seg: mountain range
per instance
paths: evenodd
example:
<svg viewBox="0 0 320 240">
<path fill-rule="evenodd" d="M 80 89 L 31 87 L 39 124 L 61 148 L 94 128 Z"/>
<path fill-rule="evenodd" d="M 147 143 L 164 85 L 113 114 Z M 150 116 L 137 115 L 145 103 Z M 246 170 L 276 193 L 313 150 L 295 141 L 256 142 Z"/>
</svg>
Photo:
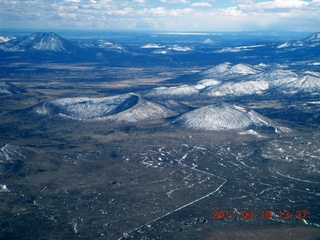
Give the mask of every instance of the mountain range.
<svg viewBox="0 0 320 240">
<path fill-rule="evenodd" d="M 128 52 L 126 46 L 102 40 L 94 41 L 95 42 L 89 41 L 84 42 L 82 41 L 74 42 L 67 40 L 52 32 L 50 33 L 37 32 L 28 36 L 16 39 L 16 37 L 0 36 L 0 50 L 8 52 L 16 52 L 39 51 L 64 52 L 71 52 L 77 50 L 81 51 L 81 49 L 88 48 L 102 49 L 120 52 Z M 277 49 L 287 48 L 310 47 L 316 47 L 320 46 L 320 33 L 315 33 L 304 39 L 285 42 L 277 46 Z M 147 48 L 155 49 L 160 48 L 160 50 L 156 50 L 154 53 L 168 54 L 172 51 L 177 52 L 197 51 L 193 46 L 189 46 L 171 45 L 167 47 L 159 44 L 150 43 L 139 47 L 142 49 L 149 49 Z M 238 73 L 243 71 L 244 75 L 254 69 L 248 69 L 243 65 L 238 66 L 233 66 L 233 70 Z M 252 46 L 242 46 L 236 47 L 237 51 L 234 52 L 245 50 L 258 48 L 266 45 L 254 45 Z M 219 69 L 213 69 L 210 71 L 219 71 Z M 221 66 L 220 70 L 222 71 L 225 66 Z"/>
<path fill-rule="evenodd" d="M 175 126 L 195 130 L 228 131 L 233 130 L 238 131 L 242 130 L 270 128 L 278 132 L 285 132 L 287 129 L 276 124 L 271 120 L 251 110 L 238 106 L 225 103 L 221 103 L 193 109 L 185 105 L 180 104 L 171 100 L 162 102 L 157 102 L 149 101 L 136 94 L 129 93 L 110 97 L 100 98 L 63 98 L 41 103 L 34 107 L 32 112 L 44 116 L 57 116 L 78 121 L 109 121 L 117 123 L 133 123 L 143 121 L 166 119 Z"/>
<path fill-rule="evenodd" d="M 101 40 L 94 42 L 73 42 L 65 39 L 53 32 L 49 33 L 37 32 L 28 36 L 16 39 L 12 37 L 0 36 L 0 50 L 7 52 L 40 52 L 38 51 L 46 52 L 69 53 L 76 51 L 80 51 L 84 49 L 97 49 L 110 51 L 123 52 L 127 51 L 125 47 L 119 44 L 115 44 L 107 41 Z"/>
<path fill-rule="evenodd" d="M 198 98 L 231 96 L 264 95 L 271 93 L 290 95 L 302 93 L 313 94 L 320 94 L 320 72 L 310 71 L 294 71 L 280 68 L 276 69 L 267 65 L 263 67 L 250 65 L 251 64 L 233 64 L 229 62 L 219 64 L 192 76 L 194 80 L 200 80 L 192 84 L 186 84 L 167 87 L 163 86 L 152 89 L 145 93 L 144 97 L 159 99 L 177 99 Z"/>
<path fill-rule="evenodd" d="M 222 131 L 227 130 L 247 130 L 253 128 L 270 127 L 279 131 L 279 127 L 270 120 L 251 110 L 245 109 L 238 106 L 226 104 L 212 104 L 192 110 L 187 104 L 192 98 L 220 101 L 219 97 L 232 96 L 237 97 L 254 95 L 263 96 L 274 93 L 283 95 L 304 93 L 316 95 L 320 93 L 320 72 L 301 70 L 290 70 L 285 66 L 277 65 L 240 63 L 222 62 L 192 75 L 192 80 L 187 84 L 180 83 L 175 85 L 159 86 L 142 92 L 125 94 L 99 98 L 78 97 L 72 98 L 62 98 L 40 103 L 33 107 L 33 113 L 44 116 L 57 116 L 76 120 L 93 121 L 134 122 L 173 118 L 173 124 L 191 129 L 212 130 Z M 94 42 L 72 42 L 64 39 L 54 33 L 35 33 L 23 38 L 9 40 L 0 44 L 0 50 L 10 52 L 34 52 L 43 51 L 47 52 L 68 53 L 92 48 L 109 51 L 128 52 L 128 47 L 102 40 Z M 0 94 L 10 94 L 23 92 L 23 90 L 7 82 L 0 82 Z M 301 41 L 305 46 L 314 47 L 319 43 L 319 34 L 317 33 Z M 163 46 L 150 44 L 141 49 Z M 291 42 L 288 46 L 297 46 L 299 41 Z M 176 45 L 171 45 L 175 47 L 175 51 L 185 51 Z M 187 100 L 186 105 L 175 101 L 178 100 Z"/>
<path fill-rule="evenodd" d="M 285 42 L 277 46 L 278 49 L 285 48 L 291 48 L 308 47 L 319 47 L 320 45 L 320 32 L 316 33 L 315 33 L 304 39 L 295 41 L 291 41 Z"/>
</svg>

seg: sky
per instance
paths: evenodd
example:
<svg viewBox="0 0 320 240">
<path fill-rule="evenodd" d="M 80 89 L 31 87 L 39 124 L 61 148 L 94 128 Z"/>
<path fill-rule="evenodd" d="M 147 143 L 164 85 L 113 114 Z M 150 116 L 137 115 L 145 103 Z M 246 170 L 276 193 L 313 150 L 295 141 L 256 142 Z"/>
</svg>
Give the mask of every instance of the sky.
<svg viewBox="0 0 320 240">
<path fill-rule="evenodd" d="M 195 32 L 208 31 L 247 31 L 266 30 L 308 32 L 320 32 L 320 0 L 157 0 L 134 0 L 130 1 L 122 0 L 0 0 L 0 28 L 15 29 L 68 29 L 99 30 L 138 30 L 183 31 Z"/>
</svg>

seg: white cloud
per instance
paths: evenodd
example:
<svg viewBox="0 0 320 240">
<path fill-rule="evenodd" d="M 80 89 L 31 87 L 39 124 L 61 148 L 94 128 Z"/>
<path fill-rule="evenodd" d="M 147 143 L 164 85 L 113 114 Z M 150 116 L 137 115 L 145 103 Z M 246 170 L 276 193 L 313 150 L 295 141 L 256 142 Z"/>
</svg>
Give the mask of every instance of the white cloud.
<svg viewBox="0 0 320 240">
<path fill-rule="evenodd" d="M 133 1 L 134 3 L 143 4 L 143 5 L 148 3 L 150 1 L 148 0 L 135 0 Z"/>
<path fill-rule="evenodd" d="M 28 26 L 32 28 L 78 28 L 123 29 L 150 29 L 190 31 L 195 30 L 226 31 L 270 29 L 301 31 L 319 31 L 320 21 L 320 0 L 265 0 L 261 1 L 253 0 L 230 0 L 221 2 L 217 0 L 161 0 L 157 1 L 143 0 L 122 1 L 110 0 L 57 0 L 53 1 L 39 0 L 16 1 L 12 0 L 0 0 L 1 4 L 0 11 L 0 17 L 1 27 L 12 28 L 24 28 Z"/>
<path fill-rule="evenodd" d="M 230 2 L 244 4 L 253 4 L 254 2 L 254 0 L 229 0 Z"/>
<path fill-rule="evenodd" d="M 259 2 L 261 3 L 251 4 L 247 4 L 239 5 L 239 9 L 246 11 L 253 11 L 260 12 L 273 11 L 275 12 L 280 11 L 289 11 L 293 9 L 299 9 L 304 7 L 308 5 L 310 3 L 300 0 L 289 0 L 291 1 L 285 0 L 272 0 L 274 1 Z"/>
<path fill-rule="evenodd" d="M 133 13 L 134 13 L 134 9 L 130 7 L 126 7 L 128 8 L 121 9 L 110 11 L 111 14 L 116 15 L 124 16 L 129 15 Z"/>
<path fill-rule="evenodd" d="M 174 3 L 172 4 L 184 3 L 185 4 L 189 2 L 186 0 L 160 0 L 160 2 L 165 3 Z"/>
<path fill-rule="evenodd" d="M 210 7 L 213 5 L 211 3 L 205 2 L 198 2 L 190 4 L 195 7 Z"/>
<path fill-rule="evenodd" d="M 156 16 L 179 16 L 188 15 L 194 13 L 194 10 L 190 8 L 178 9 L 167 9 L 163 7 L 159 7 L 155 8 L 143 8 L 145 9 L 135 11 L 138 15 L 151 16 L 151 15 Z"/>
<path fill-rule="evenodd" d="M 79 3 L 82 1 L 80 0 L 65 0 L 65 2 L 70 3 Z"/>
<path fill-rule="evenodd" d="M 236 17 L 243 17 L 245 14 L 240 10 L 235 7 L 229 7 L 231 8 L 223 9 L 222 9 L 218 11 L 214 12 L 214 14 L 223 16 Z"/>
</svg>

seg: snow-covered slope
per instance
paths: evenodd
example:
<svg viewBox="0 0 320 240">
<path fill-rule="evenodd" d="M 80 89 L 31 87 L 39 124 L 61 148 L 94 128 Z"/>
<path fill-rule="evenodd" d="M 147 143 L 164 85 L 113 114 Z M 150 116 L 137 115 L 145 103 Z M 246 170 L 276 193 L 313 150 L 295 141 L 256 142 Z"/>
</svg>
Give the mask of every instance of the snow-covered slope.
<svg viewBox="0 0 320 240">
<path fill-rule="evenodd" d="M 109 97 L 101 98 L 67 98 L 59 99 L 44 103 L 34 109 L 38 114 L 47 115 L 51 115 L 58 114 L 63 117 L 72 118 L 78 120 L 108 120 L 132 122 L 143 120 L 160 119 L 175 114 L 170 110 L 157 104 L 145 100 L 138 95 L 134 94 L 126 94 Z"/>
<path fill-rule="evenodd" d="M 256 94 L 263 94 L 269 87 L 269 83 L 266 81 L 242 81 L 244 82 L 239 82 L 233 83 L 229 82 L 221 85 L 210 87 L 204 91 L 204 94 L 208 96 L 225 96 L 229 95 L 236 96 L 240 96 Z"/>
<path fill-rule="evenodd" d="M 204 79 L 198 82 L 197 83 L 194 87 L 199 90 L 205 89 L 205 88 L 221 84 L 221 82 L 215 79 Z"/>
<path fill-rule="evenodd" d="M 62 38 L 54 33 L 42 33 L 38 32 L 23 38 L 10 40 L 10 41 L 0 44 L 0 50 L 11 52 L 37 51 L 41 51 L 64 52 L 68 52 L 76 48 L 72 43 Z"/>
<path fill-rule="evenodd" d="M 115 120 L 113 121 L 135 122 L 153 120 L 158 119 L 162 119 L 171 116 L 176 115 L 176 113 L 172 111 L 165 107 L 155 103 L 144 100 L 146 99 L 140 98 L 137 104 L 130 108 L 129 108 L 125 111 L 123 111 L 105 118 L 106 119 Z"/>
<path fill-rule="evenodd" d="M 252 128 L 267 127 L 274 127 L 272 121 L 253 111 L 240 107 L 223 103 L 220 104 L 212 105 L 200 108 L 186 113 L 176 118 L 173 123 L 180 126 L 191 129 L 202 130 L 213 130 L 217 131 L 238 130 L 244 130 Z"/>
<path fill-rule="evenodd" d="M 194 96 L 198 94 L 199 94 L 199 90 L 192 86 L 186 85 L 180 85 L 182 86 L 168 87 L 161 87 L 155 88 L 151 90 L 146 94 L 145 93 L 145 97 L 152 98 L 172 99 L 181 98 L 183 97 Z"/>
<path fill-rule="evenodd" d="M 318 72 L 307 71 L 303 72 L 299 72 L 299 75 L 293 71 L 278 69 L 280 70 L 275 70 L 268 72 L 263 73 L 256 76 L 257 79 L 261 79 L 269 84 L 269 88 L 272 88 L 273 91 L 278 91 L 279 93 L 292 94 L 303 92 L 306 93 L 319 93 L 320 89 L 320 73 Z"/>
<path fill-rule="evenodd" d="M 254 77 L 256 78 L 256 79 L 268 81 L 288 81 L 291 79 L 297 78 L 298 76 L 296 73 L 290 70 L 279 69 L 275 69 L 270 71 L 264 72 Z"/>
<path fill-rule="evenodd" d="M 285 93 L 289 94 L 302 93 L 300 92 L 316 93 L 320 93 L 320 78 L 315 76 L 309 75 L 302 76 L 304 77 L 294 79 L 291 81 L 283 83 L 279 86 L 279 89 Z"/>
</svg>

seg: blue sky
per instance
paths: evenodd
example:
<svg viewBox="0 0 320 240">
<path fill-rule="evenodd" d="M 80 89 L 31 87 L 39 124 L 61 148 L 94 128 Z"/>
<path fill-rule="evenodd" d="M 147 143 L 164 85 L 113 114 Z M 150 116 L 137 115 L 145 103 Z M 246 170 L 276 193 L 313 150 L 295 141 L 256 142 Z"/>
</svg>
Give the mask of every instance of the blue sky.
<svg viewBox="0 0 320 240">
<path fill-rule="evenodd" d="M 301 31 L 316 32 L 320 31 L 320 0 L 204 0 L 134 0 L 130 1 L 120 0 L 9 0 L 0 0 L 0 28 L 23 29 L 86 29 L 121 30 L 153 30 L 176 31 L 245 31 L 258 30 Z"/>
</svg>

